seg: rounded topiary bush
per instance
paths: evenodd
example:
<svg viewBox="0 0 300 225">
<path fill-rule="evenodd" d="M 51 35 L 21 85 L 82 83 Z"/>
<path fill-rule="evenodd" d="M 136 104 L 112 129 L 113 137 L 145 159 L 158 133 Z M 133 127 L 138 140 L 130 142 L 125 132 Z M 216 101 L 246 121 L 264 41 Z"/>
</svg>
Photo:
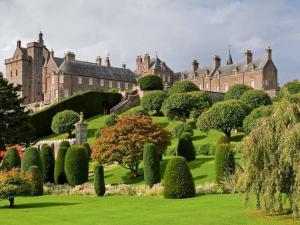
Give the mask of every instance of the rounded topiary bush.
<svg viewBox="0 0 300 225">
<path fill-rule="evenodd" d="M 57 156 L 55 161 L 54 174 L 54 180 L 56 184 L 63 184 L 67 183 L 67 181 L 64 169 L 65 160 L 65 156 L 68 148 L 64 147 L 60 147 L 58 151 Z"/>
<path fill-rule="evenodd" d="M 95 191 L 98 196 L 102 196 L 104 195 L 106 190 L 105 187 L 104 172 L 103 165 L 96 165 L 94 169 L 94 185 Z"/>
<path fill-rule="evenodd" d="M 268 105 L 272 104 L 272 100 L 270 99 L 269 95 L 262 90 L 248 90 L 241 96 L 240 100 L 246 104 L 252 110 L 259 107 L 263 105 Z"/>
<path fill-rule="evenodd" d="M 88 156 L 85 149 L 81 146 L 71 146 L 67 151 L 65 158 L 65 172 L 67 179 L 68 183 L 72 186 L 74 186 L 82 184 L 88 181 L 88 177 L 89 161 Z"/>
<path fill-rule="evenodd" d="M 6 153 L 3 159 L 2 164 L 2 168 L 5 169 L 9 170 L 13 168 L 16 168 L 21 166 L 21 158 L 20 158 L 18 150 L 15 148 L 9 148 Z"/>
<path fill-rule="evenodd" d="M 186 80 L 182 81 L 176 81 L 173 85 L 168 91 L 168 94 L 171 95 L 177 93 L 184 93 L 188 92 L 199 91 L 199 90 L 198 86 L 193 83 L 193 82 Z"/>
<path fill-rule="evenodd" d="M 117 122 L 118 117 L 116 113 L 113 113 L 111 114 L 106 118 L 105 123 L 108 127 L 115 125 Z"/>
<path fill-rule="evenodd" d="M 225 144 L 230 142 L 230 139 L 226 136 L 222 136 L 218 139 L 217 144 L 217 145 L 221 144 Z"/>
<path fill-rule="evenodd" d="M 164 197 L 167 198 L 185 198 L 194 197 L 195 195 L 195 186 L 193 178 L 186 161 L 183 157 L 177 156 L 175 156 L 169 160 L 168 164 L 167 164 L 164 176 Z"/>
<path fill-rule="evenodd" d="M 69 141 L 62 141 L 59 145 L 60 149 L 62 147 L 69 148 L 71 146 Z"/>
<path fill-rule="evenodd" d="M 39 151 L 38 150 L 38 149 L 34 147 L 30 147 L 25 150 L 25 153 L 21 163 L 21 169 L 23 172 L 27 172 L 31 166 L 38 166 L 42 174 L 43 174 L 43 166 Z"/>
<path fill-rule="evenodd" d="M 155 75 L 143 75 L 138 81 L 139 87 L 140 85 L 141 90 L 163 90 L 163 84 L 162 80 L 159 76 Z"/>
<path fill-rule="evenodd" d="M 79 121 L 80 117 L 78 113 L 74 111 L 70 110 L 65 110 L 63 111 L 58 113 L 53 117 L 51 125 L 51 128 L 54 133 L 68 133 L 69 137 L 73 136 L 72 135 L 72 131 L 75 127 L 75 123 Z"/>
<path fill-rule="evenodd" d="M 175 138 L 180 138 L 183 133 L 189 133 L 191 137 L 193 134 L 193 126 L 192 128 L 191 124 L 188 124 L 180 121 L 179 123 L 178 121 L 172 131 L 172 137 Z"/>
<path fill-rule="evenodd" d="M 187 161 L 191 161 L 195 160 L 196 156 L 196 154 L 194 146 L 191 138 L 190 133 L 183 133 L 180 138 L 178 143 L 177 150 L 177 155 L 179 156 L 183 156 Z"/>
<path fill-rule="evenodd" d="M 82 148 L 83 146 L 84 148 L 85 149 L 88 156 L 88 160 L 89 158 L 90 160 L 92 151 L 90 145 L 86 142 L 82 144 Z"/>
<path fill-rule="evenodd" d="M 32 166 L 29 168 L 29 172 L 31 177 L 32 191 L 32 195 L 35 196 L 43 195 L 43 179 L 42 174 L 38 166 Z"/>
<path fill-rule="evenodd" d="M 155 184 L 160 182 L 161 178 L 160 169 L 160 161 L 158 153 L 158 150 L 155 145 L 151 143 L 148 143 L 144 145 L 143 153 L 144 173 L 145 184 L 151 187 Z"/>
<path fill-rule="evenodd" d="M 53 151 L 50 145 L 44 144 L 42 147 L 40 154 L 43 166 L 43 179 L 44 183 L 50 182 L 51 183 L 55 182 L 54 181 L 54 167 L 55 161 Z"/>
<path fill-rule="evenodd" d="M 215 155 L 215 170 L 216 182 L 219 184 L 223 181 L 224 177 L 228 175 L 229 174 L 233 174 L 235 170 L 235 162 L 234 153 L 232 150 L 232 146 L 229 144 L 221 144 L 217 146 L 217 147 Z"/>
<path fill-rule="evenodd" d="M 164 101 L 167 97 L 167 95 L 165 92 L 161 91 L 154 91 L 152 92 L 147 94 L 143 97 L 141 101 L 141 105 L 143 109 L 149 112 L 153 111 L 157 114 L 160 112 L 162 105 Z"/>
<path fill-rule="evenodd" d="M 224 100 L 229 100 L 233 99 L 235 100 L 239 100 L 240 98 L 246 91 L 250 90 L 254 89 L 253 88 L 244 84 L 236 84 L 229 88 L 229 90 L 225 93 L 224 98 Z"/>
</svg>

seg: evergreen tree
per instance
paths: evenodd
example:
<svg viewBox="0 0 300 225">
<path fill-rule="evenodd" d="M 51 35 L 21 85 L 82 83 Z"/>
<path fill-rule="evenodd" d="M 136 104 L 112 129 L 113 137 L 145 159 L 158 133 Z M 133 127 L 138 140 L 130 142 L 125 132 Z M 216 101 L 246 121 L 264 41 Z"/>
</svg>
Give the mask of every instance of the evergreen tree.
<svg viewBox="0 0 300 225">
<path fill-rule="evenodd" d="M 43 166 L 43 182 L 46 183 L 48 182 L 53 183 L 54 181 L 54 167 L 55 161 L 53 152 L 51 146 L 47 145 L 49 144 L 44 144 L 42 147 L 40 154 Z"/>
</svg>

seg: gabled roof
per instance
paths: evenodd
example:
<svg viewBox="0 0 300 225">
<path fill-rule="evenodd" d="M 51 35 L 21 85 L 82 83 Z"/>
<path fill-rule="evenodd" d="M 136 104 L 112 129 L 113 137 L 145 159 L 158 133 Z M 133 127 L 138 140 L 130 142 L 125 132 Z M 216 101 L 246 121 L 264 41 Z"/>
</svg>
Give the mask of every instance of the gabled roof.
<svg viewBox="0 0 300 225">
<path fill-rule="evenodd" d="M 162 70 L 167 70 L 172 71 L 166 64 L 166 63 L 161 60 L 157 57 L 153 58 L 150 61 L 150 67 L 151 69 Z"/>
<path fill-rule="evenodd" d="M 60 67 L 61 64 L 63 63 L 64 59 L 65 58 L 53 57 L 54 60 L 57 66 Z"/>
</svg>

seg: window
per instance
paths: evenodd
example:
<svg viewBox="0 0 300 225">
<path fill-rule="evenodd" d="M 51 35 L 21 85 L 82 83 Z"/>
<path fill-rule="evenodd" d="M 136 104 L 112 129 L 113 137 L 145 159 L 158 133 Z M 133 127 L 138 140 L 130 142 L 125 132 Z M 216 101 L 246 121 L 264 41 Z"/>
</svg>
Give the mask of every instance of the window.
<svg viewBox="0 0 300 225">
<path fill-rule="evenodd" d="M 18 75 L 18 71 L 16 69 L 16 77 Z"/>
<path fill-rule="evenodd" d="M 265 86 L 268 86 L 268 80 L 265 80 Z"/>
<path fill-rule="evenodd" d="M 82 84 L 82 77 L 78 77 L 78 84 Z"/>
<path fill-rule="evenodd" d="M 89 85 L 93 85 L 93 78 L 89 78 Z"/>
<path fill-rule="evenodd" d="M 227 92 L 228 90 L 228 84 L 225 84 L 224 87 L 224 92 Z"/>
<path fill-rule="evenodd" d="M 69 90 L 68 89 L 64 89 L 64 96 L 65 98 L 69 96 Z"/>
<path fill-rule="evenodd" d="M 199 89 L 202 90 L 202 84 L 199 84 Z"/>
<path fill-rule="evenodd" d="M 169 84 L 171 81 L 171 77 L 169 76 L 167 76 Z"/>
<path fill-rule="evenodd" d="M 215 90 L 217 91 L 215 92 L 219 92 L 220 90 L 219 85 L 217 85 Z"/>
<path fill-rule="evenodd" d="M 58 99 L 58 90 L 55 90 L 55 98 Z"/>
<path fill-rule="evenodd" d="M 120 90 L 121 86 L 121 83 L 119 82 L 117 82 L 117 86 Z"/>
<path fill-rule="evenodd" d="M 55 80 L 54 74 L 52 77 L 52 84 L 54 84 Z"/>
<path fill-rule="evenodd" d="M 166 75 L 163 75 L 163 81 L 164 83 L 167 79 L 166 80 Z"/>
<path fill-rule="evenodd" d="M 128 84 L 129 83 L 125 82 L 125 89 L 128 89 Z"/>
<path fill-rule="evenodd" d="M 109 87 L 111 88 L 113 86 L 112 81 L 109 81 Z"/>
<path fill-rule="evenodd" d="M 100 83 L 101 87 L 105 86 L 104 85 L 104 80 L 102 79 L 101 78 Z"/>
<path fill-rule="evenodd" d="M 206 83 L 205 87 L 207 91 L 209 88 L 209 83 Z"/>
<path fill-rule="evenodd" d="M 64 77 L 65 76 L 61 75 L 59 77 L 59 83 L 62 84 L 64 83 Z"/>
<path fill-rule="evenodd" d="M 250 81 L 250 85 L 253 89 L 255 87 L 255 83 L 254 80 L 252 80 Z"/>
</svg>

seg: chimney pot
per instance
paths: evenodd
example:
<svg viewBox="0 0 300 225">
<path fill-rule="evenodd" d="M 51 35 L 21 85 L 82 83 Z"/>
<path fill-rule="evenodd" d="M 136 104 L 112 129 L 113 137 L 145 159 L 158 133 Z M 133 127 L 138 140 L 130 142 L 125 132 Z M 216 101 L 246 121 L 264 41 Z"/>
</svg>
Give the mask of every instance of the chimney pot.
<svg viewBox="0 0 300 225">
<path fill-rule="evenodd" d="M 100 56 L 97 56 L 96 59 L 96 64 L 100 66 L 101 66 L 101 62 L 102 60 Z"/>
<path fill-rule="evenodd" d="M 221 58 L 217 55 L 215 55 L 214 58 L 214 67 L 215 69 L 220 67 L 221 65 Z"/>
<path fill-rule="evenodd" d="M 110 64 L 109 56 L 107 56 L 105 60 L 105 63 L 107 67 L 108 67 L 112 66 Z"/>
<path fill-rule="evenodd" d="M 122 68 L 125 69 L 126 69 L 126 64 L 122 64 Z"/>
<path fill-rule="evenodd" d="M 21 47 L 21 41 L 19 39 L 17 42 L 17 47 Z"/>
<path fill-rule="evenodd" d="M 246 63 L 247 65 L 252 62 L 252 54 L 251 50 L 246 50 L 245 55 Z"/>
<path fill-rule="evenodd" d="M 193 72 L 196 72 L 198 70 L 199 64 L 195 58 L 193 61 L 192 59 L 192 68 Z"/>
<path fill-rule="evenodd" d="M 269 45 L 266 50 L 265 49 L 266 53 L 267 60 L 271 60 L 272 58 L 272 49 L 270 47 Z"/>
<path fill-rule="evenodd" d="M 68 60 L 75 60 L 75 53 L 70 51 L 69 50 L 66 54 L 65 52 L 65 59 Z"/>
<path fill-rule="evenodd" d="M 51 49 L 50 54 L 52 58 L 54 57 L 54 53 L 53 49 Z"/>
</svg>

